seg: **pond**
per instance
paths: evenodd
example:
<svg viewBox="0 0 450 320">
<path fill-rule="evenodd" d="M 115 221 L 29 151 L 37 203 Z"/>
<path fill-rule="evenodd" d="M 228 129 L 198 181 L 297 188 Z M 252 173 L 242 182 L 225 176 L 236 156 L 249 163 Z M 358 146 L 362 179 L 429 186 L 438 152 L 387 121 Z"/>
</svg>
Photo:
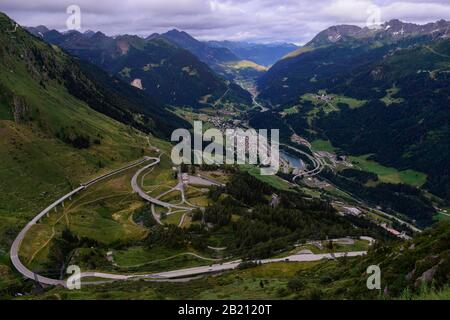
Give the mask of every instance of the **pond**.
<svg viewBox="0 0 450 320">
<path fill-rule="evenodd" d="M 305 165 L 303 161 L 297 156 L 295 156 L 283 150 L 280 150 L 280 157 L 284 159 L 285 161 L 289 162 L 290 166 L 294 168 L 303 170 L 305 169 Z"/>
</svg>

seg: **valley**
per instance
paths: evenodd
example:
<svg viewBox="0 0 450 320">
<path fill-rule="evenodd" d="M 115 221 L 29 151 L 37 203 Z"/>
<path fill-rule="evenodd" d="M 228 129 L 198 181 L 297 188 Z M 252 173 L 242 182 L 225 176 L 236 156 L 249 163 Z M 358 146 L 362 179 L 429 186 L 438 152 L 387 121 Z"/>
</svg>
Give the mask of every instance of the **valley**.
<svg viewBox="0 0 450 320">
<path fill-rule="evenodd" d="M 402 25 L 414 30 L 403 38 L 394 33 L 397 27 L 386 28 L 378 34 L 358 27 L 340 26 L 327 29 L 301 48 L 288 44 L 254 44 L 224 41 L 200 41 L 183 31 L 174 30 L 145 37 L 130 35 L 109 36 L 100 32 L 61 32 L 43 27 L 20 27 L 0 34 L 0 181 L 0 295 L 6 299 L 412 299 L 431 295 L 448 296 L 449 205 L 447 160 L 448 116 L 448 22 L 437 22 L 431 28 Z M 203 129 L 280 129 L 280 171 L 267 177 L 259 172 L 263 165 L 237 164 L 172 164 L 170 134 L 179 127 L 192 131 L 193 121 L 203 121 Z M 369 291 L 366 286 L 366 270 L 369 265 L 383 266 L 383 291 Z M 68 266 L 80 267 L 81 290 L 70 290 Z M 0 13 L 0 30 L 8 30 L 16 23 Z M 410 58 L 420 62 L 424 72 L 419 72 L 407 63 Z M 378 46 L 367 45 L 376 39 Z"/>
</svg>

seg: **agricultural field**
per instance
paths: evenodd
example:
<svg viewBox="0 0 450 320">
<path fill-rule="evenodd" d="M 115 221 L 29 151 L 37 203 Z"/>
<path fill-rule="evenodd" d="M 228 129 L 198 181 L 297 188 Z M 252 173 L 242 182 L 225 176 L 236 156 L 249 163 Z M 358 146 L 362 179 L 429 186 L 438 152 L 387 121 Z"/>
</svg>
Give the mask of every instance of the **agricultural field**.
<svg viewBox="0 0 450 320">
<path fill-rule="evenodd" d="M 392 183 L 396 184 L 401 183 L 407 184 L 418 187 L 422 186 L 426 181 L 427 176 L 423 173 L 413 170 L 408 170 L 400 171 L 394 168 L 384 166 L 374 161 L 368 159 L 371 155 L 365 155 L 363 156 L 350 156 L 349 159 L 356 167 L 364 171 L 371 172 L 377 174 L 381 182 Z"/>
<path fill-rule="evenodd" d="M 324 151 L 332 153 L 334 153 L 336 150 L 332 145 L 330 141 L 329 140 L 325 140 L 317 139 L 315 141 L 314 139 L 311 143 L 312 150 L 317 151 Z"/>
<path fill-rule="evenodd" d="M 260 168 L 254 167 L 256 166 L 246 165 L 242 165 L 241 168 L 242 170 L 247 172 L 259 180 L 266 183 L 275 188 L 281 190 L 286 191 L 292 188 L 292 184 L 281 178 L 275 175 L 267 175 L 265 176 L 260 174 Z"/>
</svg>

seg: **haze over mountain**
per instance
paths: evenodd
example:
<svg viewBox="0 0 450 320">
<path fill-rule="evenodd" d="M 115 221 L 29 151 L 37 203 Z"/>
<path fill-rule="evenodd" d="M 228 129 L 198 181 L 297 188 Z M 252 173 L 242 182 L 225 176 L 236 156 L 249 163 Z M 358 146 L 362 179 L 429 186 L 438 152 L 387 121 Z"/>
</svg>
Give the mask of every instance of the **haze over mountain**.
<svg viewBox="0 0 450 320">
<path fill-rule="evenodd" d="M 240 59 L 232 52 L 228 49 L 224 47 L 212 47 L 204 43 L 197 40 L 184 31 L 179 31 L 174 29 L 160 35 L 161 37 L 166 39 L 189 51 L 198 57 L 202 61 L 212 66 L 217 65 L 221 63 L 235 61 Z"/>
<path fill-rule="evenodd" d="M 262 44 L 245 42 L 223 41 L 209 41 L 206 43 L 210 46 L 221 48 L 219 47 L 227 48 L 233 52 L 236 56 L 240 58 L 239 60 L 247 60 L 252 61 L 260 65 L 266 66 L 270 66 L 282 58 L 282 57 L 298 48 L 296 45 L 289 43 L 272 43 Z"/>
</svg>

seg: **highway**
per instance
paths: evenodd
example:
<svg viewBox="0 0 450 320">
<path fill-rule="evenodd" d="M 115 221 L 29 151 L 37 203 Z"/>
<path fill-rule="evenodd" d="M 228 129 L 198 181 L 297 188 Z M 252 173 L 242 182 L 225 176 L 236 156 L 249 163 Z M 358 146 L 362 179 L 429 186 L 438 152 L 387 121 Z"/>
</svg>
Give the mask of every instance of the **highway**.
<svg viewBox="0 0 450 320">
<path fill-rule="evenodd" d="M 129 275 L 113 274 L 93 272 L 85 272 L 80 274 L 80 278 L 88 278 L 92 277 L 113 280 L 135 280 L 139 279 L 156 280 L 173 280 L 181 278 L 198 276 L 212 273 L 216 273 L 236 269 L 243 261 L 241 260 L 228 261 L 230 262 L 218 263 L 204 266 L 188 268 L 149 274 L 133 274 Z M 349 257 L 363 256 L 368 252 L 364 251 L 358 251 L 356 252 L 345 252 L 321 254 L 297 254 L 281 258 L 254 260 L 253 262 L 260 264 L 264 264 L 280 262 L 306 262 L 319 261 L 323 259 L 334 259 L 346 256 Z M 95 282 L 90 282 L 82 284 L 90 284 L 88 285 L 95 284 Z"/>
<path fill-rule="evenodd" d="M 315 167 L 312 170 L 304 172 L 295 176 L 292 180 L 294 183 L 299 178 L 309 176 L 314 176 L 320 173 L 326 165 L 321 158 L 315 156 L 311 156 L 311 155 L 303 151 L 288 145 L 283 145 L 287 147 L 304 155 L 310 159 L 313 163 Z M 353 197 L 360 205 L 365 207 L 368 211 L 373 211 L 376 213 L 386 217 L 392 220 L 394 220 L 403 225 L 405 225 L 415 232 L 421 232 L 421 230 L 408 222 L 404 221 L 399 218 L 387 213 L 377 209 L 374 209 L 367 205 L 362 201 Z M 329 181 L 327 181 L 337 189 L 339 189 Z"/>
<path fill-rule="evenodd" d="M 289 145 L 283 144 L 283 146 L 287 147 L 295 151 L 304 155 L 305 156 L 313 163 L 314 167 L 312 170 L 306 171 L 303 172 L 295 176 L 292 180 L 294 182 L 299 178 L 301 177 L 314 176 L 318 174 L 322 171 L 323 167 L 323 163 L 318 159 L 303 151 L 293 147 Z"/>
<path fill-rule="evenodd" d="M 149 278 L 158 278 L 173 279 L 178 278 L 218 272 L 235 269 L 244 261 L 240 260 L 234 260 L 236 261 L 225 262 L 221 264 L 215 264 L 208 266 L 189 268 L 146 275 L 139 275 L 134 277 Z M 366 254 L 366 251 L 358 251 L 360 252 L 355 252 L 327 254 L 297 254 L 281 258 L 257 260 L 253 261 L 259 264 L 264 264 L 280 262 L 304 262 L 319 261 L 323 259 L 333 259 L 346 256 L 351 257 L 362 256 Z"/>
<path fill-rule="evenodd" d="M 86 183 L 82 184 L 77 188 L 62 197 L 43 210 L 24 227 L 13 242 L 10 252 L 11 261 L 16 269 L 25 277 L 36 281 L 43 284 L 50 285 L 67 287 L 67 281 L 58 279 L 52 279 L 37 274 L 28 269 L 20 260 L 18 253 L 22 242 L 28 231 L 46 215 L 52 210 L 81 191 L 102 180 L 141 164 L 152 159 L 154 161 L 138 170 L 132 178 L 131 184 L 134 191 L 138 193 L 142 198 L 154 204 L 171 209 L 192 210 L 192 208 L 184 207 L 167 203 L 151 197 L 142 190 L 137 182 L 141 173 L 160 162 L 160 158 L 150 157 L 144 157 L 142 160 L 105 174 Z M 214 273 L 237 268 L 242 260 L 229 261 L 231 262 L 218 263 L 204 266 L 147 274 L 117 274 L 97 272 L 83 272 L 79 275 L 80 279 L 85 278 L 97 278 L 106 279 L 110 281 L 127 280 L 144 279 L 157 281 L 183 278 L 188 277 L 193 277 L 210 273 Z M 334 259 L 345 255 L 351 257 L 365 255 L 365 251 L 342 253 L 328 254 L 297 254 L 282 258 L 266 259 L 253 261 L 261 264 L 290 261 L 297 262 L 318 261 L 324 259 Z M 84 285 L 100 284 L 105 282 L 91 282 L 83 282 Z"/>
<path fill-rule="evenodd" d="M 134 192 L 138 193 L 139 196 L 143 199 L 153 204 L 161 206 L 167 208 L 173 208 L 183 210 L 192 210 L 195 208 L 180 206 L 181 205 L 172 204 L 159 200 L 150 196 L 139 186 L 138 182 L 138 178 L 144 171 L 157 164 L 160 162 L 160 158 L 149 158 L 151 157 L 147 158 L 150 160 L 154 160 L 154 162 L 148 165 L 147 165 L 136 172 L 131 181 L 131 185 Z"/>
<path fill-rule="evenodd" d="M 92 180 L 82 184 L 77 188 L 62 197 L 54 202 L 42 211 L 29 222 L 20 232 L 15 239 L 11 247 L 10 254 L 11 261 L 14 266 L 24 277 L 35 280 L 43 284 L 54 285 L 61 285 L 65 286 L 66 282 L 64 280 L 52 279 L 38 275 L 30 270 L 20 261 L 19 252 L 21 244 L 29 230 L 35 225 L 45 216 L 50 213 L 50 211 L 54 209 L 68 199 L 77 194 L 81 191 L 84 190 L 95 183 L 136 166 L 137 166 L 153 158 L 145 157 L 139 161 L 100 176 Z"/>
</svg>

